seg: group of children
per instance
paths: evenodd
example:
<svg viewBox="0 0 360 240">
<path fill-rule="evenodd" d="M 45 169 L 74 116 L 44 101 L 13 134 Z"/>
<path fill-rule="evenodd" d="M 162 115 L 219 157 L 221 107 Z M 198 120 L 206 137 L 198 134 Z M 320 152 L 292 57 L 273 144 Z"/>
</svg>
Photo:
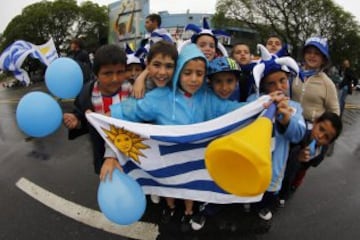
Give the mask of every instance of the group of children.
<svg viewBox="0 0 360 240">
<path fill-rule="evenodd" d="M 309 166 L 317 166 L 324 157 L 326 146 L 335 141 L 342 129 L 341 121 L 337 114 L 325 111 L 310 122 L 303 115 L 303 105 L 290 97 L 290 80 L 296 78 L 299 72 L 295 61 L 289 57 L 285 58 L 274 56 L 281 48 L 281 43 L 272 37 L 269 50 L 262 53 L 263 58 L 256 62 L 252 60 L 249 46 L 245 44 L 235 44 L 231 52 L 231 57 L 217 56 L 218 37 L 209 29 L 203 29 L 192 36 L 190 43 L 183 46 L 179 53 L 174 44 L 164 41 L 152 43 L 145 61 L 135 53 L 129 53 L 127 58 L 124 50 L 115 45 L 106 45 L 99 48 L 95 54 L 93 70 L 97 80 L 87 83 L 75 101 L 74 113 L 64 113 L 64 124 L 70 131 L 70 139 L 89 131 L 93 146 L 95 171 L 102 180 L 116 168 L 121 169 L 121 165 L 114 154 L 94 128 L 86 121 L 85 114 L 88 110 L 131 121 L 165 125 L 174 125 L 191 124 L 213 119 L 243 106 L 263 94 L 269 94 L 272 101 L 276 103 L 277 113 L 274 122 L 275 147 L 272 153 L 272 181 L 260 202 L 252 204 L 252 208 L 258 213 L 261 220 L 269 222 L 272 217 L 271 207 L 280 197 L 284 202 L 294 190 Z M 211 207 L 211 204 L 204 204 L 201 211 L 196 211 L 192 199 L 186 199 L 181 225 L 182 231 L 199 230 L 204 226 L 206 218 L 206 207 Z M 161 214 L 161 223 L 168 223 L 174 215 L 177 208 L 175 199 L 165 195 L 165 206 Z M 312 129 L 306 127 L 312 123 Z"/>
</svg>

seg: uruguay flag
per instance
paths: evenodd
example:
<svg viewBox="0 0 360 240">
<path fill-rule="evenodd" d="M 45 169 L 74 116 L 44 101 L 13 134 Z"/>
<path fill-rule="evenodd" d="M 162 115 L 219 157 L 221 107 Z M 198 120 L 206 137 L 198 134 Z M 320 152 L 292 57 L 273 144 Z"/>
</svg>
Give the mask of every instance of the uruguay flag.
<svg viewBox="0 0 360 240">
<path fill-rule="evenodd" d="M 154 125 L 142 123 L 137 123 L 116 119 L 96 113 L 86 113 L 88 120 L 116 153 L 118 158 L 126 173 L 138 181 L 146 194 L 155 194 L 161 196 L 188 199 L 204 202 L 225 204 L 234 203 L 255 202 L 261 200 L 262 194 L 252 197 L 241 197 L 230 194 L 219 188 L 211 178 L 205 166 L 204 153 L 207 146 L 213 139 L 240 129 L 253 121 L 263 110 L 263 104 L 268 101 L 269 97 L 262 97 L 257 100 L 221 117 L 205 122 L 188 125 Z"/>
<path fill-rule="evenodd" d="M 16 41 L 5 49 L 0 56 L 0 68 L 7 71 L 11 71 L 14 73 L 14 77 L 20 81 L 26 83 L 27 86 L 30 82 L 30 79 L 28 74 L 25 70 L 21 68 L 21 66 L 26 58 L 30 55 L 31 57 L 39 59 L 42 63 L 48 66 L 51 62 L 57 58 L 58 56 L 54 43 L 51 38 L 48 42 L 42 45 L 35 45 L 31 43 L 21 40 Z"/>
</svg>

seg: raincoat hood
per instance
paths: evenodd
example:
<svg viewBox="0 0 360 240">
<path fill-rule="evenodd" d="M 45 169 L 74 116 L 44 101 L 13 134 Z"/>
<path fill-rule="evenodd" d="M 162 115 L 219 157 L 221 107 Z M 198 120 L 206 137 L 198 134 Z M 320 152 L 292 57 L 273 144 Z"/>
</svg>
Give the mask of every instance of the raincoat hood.
<svg viewBox="0 0 360 240">
<path fill-rule="evenodd" d="M 179 88 L 180 74 L 186 63 L 193 59 L 198 58 L 200 58 L 204 60 L 206 64 L 206 69 L 208 66 L 208 62 L 205 56 L 198 47 L 194 44 L 191 44 L 184 46 L 179 55 L 175 72 L 173 78 L 172 84 L 173 88 L 173 92 L 175 95 L 176 90 Z M 204 80 L 203 87 L 206 83 L 206 81 Z"/>
</svg>

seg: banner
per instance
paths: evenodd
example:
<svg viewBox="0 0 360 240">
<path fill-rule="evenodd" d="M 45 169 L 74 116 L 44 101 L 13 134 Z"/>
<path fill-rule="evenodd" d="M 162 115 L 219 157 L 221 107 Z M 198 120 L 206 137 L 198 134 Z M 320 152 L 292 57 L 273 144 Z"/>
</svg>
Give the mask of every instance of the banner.
<svg viewBox="0 0 360 240">
<path fill-rule="evenodd" d="M 116 119 L 96 113 L 86 113 L 88 120 L 116 153 L 119 160 L 125 172 L 139 182 L 146 194 L 155 194 L 161 196 L 195 200 L 203 202 L 220 203 L 234 203 L 255 202 L 261 200 L 262 194 L 254 197 L 239 197 L 225 192 L 215 184 L 209 175 L 204 162 L 204 150 L 213 139 L 237 130 L 249 124 L 263 111 L 263 103 L 270 99 L 263 97 L 258 100 L 248 104 L 232 112 L 212 120 L 200 123 L 188 125 L 154 125 L 142 123 L 137 123 Z"/>
<path fill-rule="evenodd" d="M 145 27 L 145 19 L 149 12 L 149 0 L 120 0 L 109 5 L 109 18 L 110 22 L 109 37 L 109 43 L 127 43 L 133 48 L 131 49 L 136 49 L 139 44 L 138 44 L 144 36 L 146 32 Z"/>
</svg>

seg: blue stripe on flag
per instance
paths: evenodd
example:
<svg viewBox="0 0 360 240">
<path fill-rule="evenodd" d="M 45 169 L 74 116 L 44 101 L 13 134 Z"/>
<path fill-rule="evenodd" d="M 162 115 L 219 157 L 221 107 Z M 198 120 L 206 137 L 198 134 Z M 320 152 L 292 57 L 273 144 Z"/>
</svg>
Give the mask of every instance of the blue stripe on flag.
<svg viewBox="0 0 360 240">
<path fill-rule="evenodd" d="M 193 171 L 205 169 L 205 163 L 203 159 L 199 159 L 201 160 L 193 160 L 185 163 L 177 164 L 172 165 L 164 168 L 159 168 L 155 170 L 147 171 L 146 172 L 153 177 L 162 178 L 170 177 L 186 173 Z M 135 169 L 139 169 L 143 171 L 143 169 L 139 167 L 130 160 L 128 160 L 126 164 L 123 167 L 123 168 L 125 172 L 129 172 L 135 170 Z"/>
<path fill-rule="evenodd" d="M 159 144 L 159 151 L 161 156 L 178 152 L 183 151 L 192 150 L 200 148 L 204 148 L 213 140 L 209 140 L 201 143 L 183 143 L 172 145 L 163 145 Z"/>
<path fill-rule="evenodd" d="M 244 120 L 234 123 L 223 128 L 212 131 L 202 133 L 198 134 L 179 136 L 174 136 L 176 137 L 168 136 L 158 136 L 160 135 L 154 136 L 150 136 L 150 138 L 155 140 L 167 142 L 178 143 L 184 143 L 193 142 L 208 138 L 214 137 L 218 137 L 218 136 L 226 133 L 242 125 L 247 124 L 251 122 L 255 119 L 257 115 Z"/>
<path fill-rule="evenodd" d="M 182 184 L 173 185 L 165 184 L 161 184 L 152 179 L 144 178 L 139 178 L 135 180 L 142 186 L 152 186 L 165 187 L 180 189 L 187 189 L 203 191 L 208 191 L 220 193 L 228 193 L 224 191 L 219 187 L 212 181 L 201 180 L 190 182 L 189 182 Z"/>
</svg>

